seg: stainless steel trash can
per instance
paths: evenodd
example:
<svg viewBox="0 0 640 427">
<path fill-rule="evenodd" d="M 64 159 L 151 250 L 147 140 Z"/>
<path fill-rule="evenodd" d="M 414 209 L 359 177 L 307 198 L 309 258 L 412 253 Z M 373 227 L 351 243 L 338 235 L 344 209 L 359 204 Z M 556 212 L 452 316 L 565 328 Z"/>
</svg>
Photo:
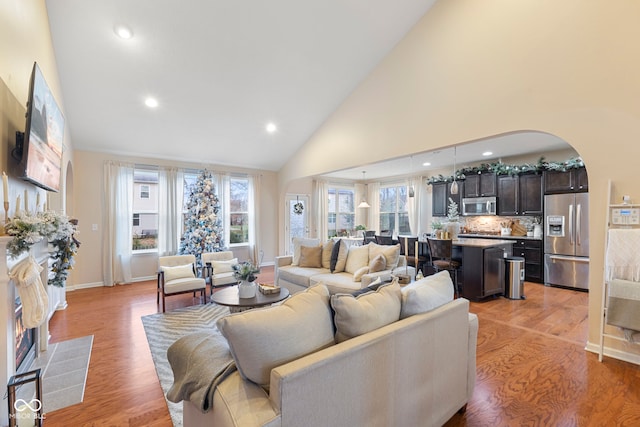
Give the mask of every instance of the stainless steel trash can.
<svg viewBox="0 0 640 427">
<path fill-rule="evenodd" d="M 505 297 L 512 299 L 525 299 L 524 292 L 524 280 L 525 272 L 524 267 L 525 259 L 521 257 L 510 256 L 505 258 L 506 267 L 505 272 Z"/>
</svg>

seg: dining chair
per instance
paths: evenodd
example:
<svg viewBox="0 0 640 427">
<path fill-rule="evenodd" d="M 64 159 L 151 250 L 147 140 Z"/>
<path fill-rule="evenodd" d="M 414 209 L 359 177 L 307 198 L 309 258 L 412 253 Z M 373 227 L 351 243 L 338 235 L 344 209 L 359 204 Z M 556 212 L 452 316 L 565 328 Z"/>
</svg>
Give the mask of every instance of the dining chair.
<svg viewBox="0 0 640 427">
<path fill-rule="evenodd" d="M 376 242 L 375 235 L 375 230 L 363 230 L 363 244 L 365 245 L 371 242 Z"/>
<path fill-rule="evenodd" d="M 375 235 L 375 239 L 377 244 L 382 245 L 392 245 L 394 244 L 392 236 L 389 236 Z"/>
<path fill-rule="evenodd" d="M 442 270 L 446 270 L 451 274 L 453 271 L 453 279 L 454 293 L 456 298 L 461 296 L 461 290 L 459 286 L 457 274 L 461 266 L 461 262 L 452 258 L 453 252 L 453 245 L 451 239 L 441 239 L 427 238 L 431 264 L 437 273 Z"/>
</svg>

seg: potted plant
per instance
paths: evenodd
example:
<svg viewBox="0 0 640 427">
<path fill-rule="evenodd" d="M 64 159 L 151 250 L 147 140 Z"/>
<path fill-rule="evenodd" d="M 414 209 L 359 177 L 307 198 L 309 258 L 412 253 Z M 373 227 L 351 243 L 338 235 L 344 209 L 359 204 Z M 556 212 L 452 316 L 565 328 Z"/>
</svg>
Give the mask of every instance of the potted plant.
<svg viewBox="0 0 640 427">
<path fill-rule="evenodd" d="M 239 281 L 238 289 L 240 298 L 253 298 L 255 295 L 257 286 L 255 282 L 257 278 L 256 274 L 260 272 L 259 268 L 255 266 L 249 261 L 246 261 L 232 266 L 235 279 Z"/>
</svg>

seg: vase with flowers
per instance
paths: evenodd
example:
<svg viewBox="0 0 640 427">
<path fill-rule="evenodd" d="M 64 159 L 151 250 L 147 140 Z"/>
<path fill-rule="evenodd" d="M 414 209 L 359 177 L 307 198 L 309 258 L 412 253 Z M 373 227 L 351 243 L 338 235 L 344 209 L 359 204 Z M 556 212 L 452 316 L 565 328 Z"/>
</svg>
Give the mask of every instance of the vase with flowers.
<svg viewBox="0 0 640 427">
<path fill-rule="evenodd" d="M 252 262 L 246 261 L 241 263 L 240 263 L 233 266 L 234 274 L 235 279 L 239 282 L 238 288 L 239 298 L 251 298 L 255 297 L 257 286 L 255 282 L 257 275 L 260 271 L 259 267 L 254 266 Z"/>
</svg>

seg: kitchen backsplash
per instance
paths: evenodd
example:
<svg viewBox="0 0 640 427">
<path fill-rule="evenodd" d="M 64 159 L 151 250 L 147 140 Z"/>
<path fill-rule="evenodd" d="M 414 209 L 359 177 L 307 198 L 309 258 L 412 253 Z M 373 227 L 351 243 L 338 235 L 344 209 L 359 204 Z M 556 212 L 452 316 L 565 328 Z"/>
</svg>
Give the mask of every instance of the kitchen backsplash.
<svg viewBox="0 0 640 427">
<path fill-rule="evenodd" d="M 480 216 L 478 217 L 460 217 L 459 221 L 461 229 L 466 227 L 466 230 L 471 233 L 475 233 L 500 234 L 501 227 L 501 223 L 507 223 L 511 221 L 519 221 L 528 231 L 532 231 L 537 218 L 537 223 L 541 223 L 542 217 L 516 216 Z"/>
</svg>

